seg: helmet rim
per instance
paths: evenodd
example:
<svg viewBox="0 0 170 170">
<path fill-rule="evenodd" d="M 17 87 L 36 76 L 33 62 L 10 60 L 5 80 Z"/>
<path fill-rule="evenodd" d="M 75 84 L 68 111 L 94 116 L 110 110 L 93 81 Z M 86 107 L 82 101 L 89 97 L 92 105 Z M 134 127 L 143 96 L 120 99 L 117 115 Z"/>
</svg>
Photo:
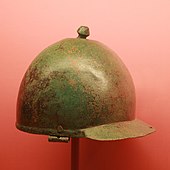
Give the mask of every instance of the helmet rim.
<svg viewBox="0 0 170 170">
<path fill-rule="evenodd" d="M 138 119 L 136 119 L 129 121 L 117 122 L 91 127 L 83 129 L 69 130 L 63 130 L 62 132 L 58 132 L 58 131 L 53 129 L 43 128 L 32 127 L 21 125 L 17 123 L 16 124 L 17 129 L 18 129 L 25 132 L 43 135 L 55 136 L 60 137 L 87 138 L 95 140 L 103 141 L 118 140 L 130 138 L 135 138 L 145 136 L 150 134 L 154 132 L 155 130 L 152 126 Z"/>
</svg>

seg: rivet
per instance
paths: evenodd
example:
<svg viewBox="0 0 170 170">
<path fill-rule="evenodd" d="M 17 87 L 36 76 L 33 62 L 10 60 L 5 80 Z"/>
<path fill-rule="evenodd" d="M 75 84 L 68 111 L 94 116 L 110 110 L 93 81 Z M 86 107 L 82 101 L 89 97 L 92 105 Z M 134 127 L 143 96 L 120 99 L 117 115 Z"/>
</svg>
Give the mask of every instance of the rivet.
<svg viewBox="0 0 170 170">
<path fill-rule="evenodd" d="M 60 124 L 57 128 L 58 133 L 59 132 L 63 132 L 64 129 L 63 128 Z"/>
</svg>

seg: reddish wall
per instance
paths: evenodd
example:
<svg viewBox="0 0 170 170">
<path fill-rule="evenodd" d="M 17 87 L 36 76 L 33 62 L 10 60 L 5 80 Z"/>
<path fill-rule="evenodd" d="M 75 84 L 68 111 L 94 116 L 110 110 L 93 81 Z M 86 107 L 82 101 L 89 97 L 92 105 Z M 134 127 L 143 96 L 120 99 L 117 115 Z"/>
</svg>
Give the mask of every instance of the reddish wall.
<svg viewBox="0 0 170 170">
<path fill-rule="evenodd" d="M 80 170 L 91 170 L 95 169 L 102 170 L 106 169 L 109 170 L 170 170 L 170 128 L 169 124 L 170 114 L 170 32 L 170 0 L 147 0 L 139 1 L 133 0 L 125 1 L 101 0 L 81 1 L 75 0 L 71 1 L 63 0 L 58 1 L 54 0 L 31 0 L 27 1 L 15 0 L 0 0 L 0 76 L 1 80 L 0 85 L 0 112 L 1 116 L 0 123 L 0 169 L 3 170 L 50 170 L 69 170 L 70 162 L 70 144 L 52 143 L 48 143 L 46 137 L 27 134 L 17 131 L 15 127 L 15 115 L 16 99 L 19 86 L 22 77 L 28 66 L 35 56 L 48 45 L 66 37 L 77 37 L 76 29 L 81 25 L 86 25 L 90 27 L 91 33 L 90 38 L 98 40 L 104 43 L 116 51 L 120 56 L 129 69 L 135 82 L 137 98 L 137 108 L 136 112 L 138 117 L 155 126 L 158 132 L 144 138 L 109 142 L 99 142 L 85 139 L 81 139 L 80 158 Z"/>
</svg>

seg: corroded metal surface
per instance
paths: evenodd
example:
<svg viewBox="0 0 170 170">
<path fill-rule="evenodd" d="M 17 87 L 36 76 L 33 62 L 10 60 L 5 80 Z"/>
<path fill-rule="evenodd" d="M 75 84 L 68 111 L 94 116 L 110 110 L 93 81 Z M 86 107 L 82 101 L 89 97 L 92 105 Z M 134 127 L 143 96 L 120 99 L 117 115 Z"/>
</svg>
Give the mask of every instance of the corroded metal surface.
<svg viewBox="0 0 170 170">
<path fill-rule="evenodd" d="M 50 46 L 41 52 L 32 63 L 25 74 L 20 87 L 17 105 L 17 128 L 24 131 L 32 133 L 61 136 L 84 137 L 88 136 L 83 129 L 89 128 L 106 124 L 110 124 L 118 122 L 130 121 L 135 119 L 135 92 L 133 83 L 130 75 L 125 66 L 117 55 L 111 50 L 104 45 L 96 41 L 84 39 L 89 35 L 89 29 L 80 27 L 78 31 L 79 35 L 79 38 L 71 38 L 60 41 Z M 123 138 L 128 138 L 128 133 L 125 137 Z"/>
</svg>

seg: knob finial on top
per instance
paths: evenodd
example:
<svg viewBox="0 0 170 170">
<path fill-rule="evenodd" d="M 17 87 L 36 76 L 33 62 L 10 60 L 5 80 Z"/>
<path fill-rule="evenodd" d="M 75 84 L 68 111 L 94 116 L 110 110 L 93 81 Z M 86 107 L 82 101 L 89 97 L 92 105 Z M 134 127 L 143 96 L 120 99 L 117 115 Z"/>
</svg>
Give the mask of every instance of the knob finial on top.
<svg viewBox="0 0 170 170">
<path fill-rule="evenodd" d="M 78 38 L 82 38 L 86 39 L 86 36 L 87 38 L 90 34 L 89 28 L 86 26 L 80 26 L 77 31 L 78 35 L 79 34 Z"/>
</svg>

